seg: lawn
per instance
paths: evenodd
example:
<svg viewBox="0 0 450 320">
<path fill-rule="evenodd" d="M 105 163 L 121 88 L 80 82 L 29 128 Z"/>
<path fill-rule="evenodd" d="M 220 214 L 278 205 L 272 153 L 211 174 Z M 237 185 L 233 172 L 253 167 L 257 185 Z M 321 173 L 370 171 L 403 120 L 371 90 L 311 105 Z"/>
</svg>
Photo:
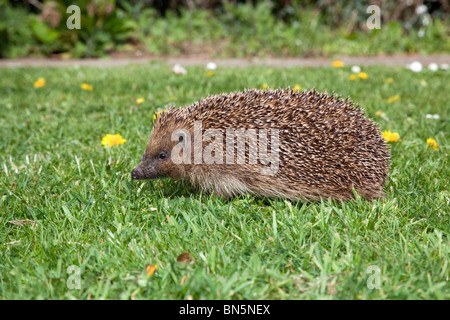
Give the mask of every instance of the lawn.
<svg viewBox="0 0 450 320">
<path fill-rule="evenodd" d="M 450 219 L 449 162 L 450 72 L 441 70 L 415 73 L 402 67 L 364 67 L 367 79 L 350 80 L 350 67 L 297 68 L 273 69 L 263 67 L 241 68 L 220 68 L 208 75 L 204 67 L 191 67 L 186 75 L 174 75 L 170 66 L 160 63 L 112 68 L 0 68 L 0 299 L 11 299 L 450 299 Z M 295 203 L 280 199 L 260 199 L 244 196 L 225 201 L 217 197 L 196 192 L 186 183 L 171 180 L 133 181 L 130 176 L 131 169 L 140 162 L 151 130 L 155 111 L 168 105 L 185 106 L 207 95 L 264 86 L 275 87 L 293 87 L 297 84 L 303 88 L 333 91 L 356 102 L 378 123 L 381 129 L 399 133 L 400 141 L 391 142 L 392 162 L 385 199 L 373 201 L 354 200 L 342 203 L 327 201 Z M 119 133 L 127 140 L 123 145 L 104 148 L 100 142 L 105 135 Z M 436 151 L 425 141 L 432 137 L 440 144 Z M 190 262 L 180 262 L 176 260 L 184 252 L 189 252 Z M 45 85 L 36 88 L 33 84 L 40 78 L 45 78 Z M 83 83 L 93 87 L 82 90 Z M 145 98 L 139 105 L 137 98 Z"/>
</svg>

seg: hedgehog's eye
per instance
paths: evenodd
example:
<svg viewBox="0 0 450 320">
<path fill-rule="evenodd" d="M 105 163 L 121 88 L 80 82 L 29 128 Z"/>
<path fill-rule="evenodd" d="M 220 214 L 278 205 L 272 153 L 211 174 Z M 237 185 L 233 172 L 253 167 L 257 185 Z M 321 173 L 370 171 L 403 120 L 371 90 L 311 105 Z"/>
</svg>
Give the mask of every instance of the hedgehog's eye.
<svg viewBox="0 0 450 320">
<path fill-rule="evenodd" d="M 158 158 L 162 160 L 163 159 L 165 159 L 167 155 L 166 154 L 165 152 L 161 152 L 158 157 Z"/>
<path fill-rule="evenodd" d="M 182 135 L 180 135 L 179 140 L 179 142 L 183 142 L 184 138 Z"/>
</svg>

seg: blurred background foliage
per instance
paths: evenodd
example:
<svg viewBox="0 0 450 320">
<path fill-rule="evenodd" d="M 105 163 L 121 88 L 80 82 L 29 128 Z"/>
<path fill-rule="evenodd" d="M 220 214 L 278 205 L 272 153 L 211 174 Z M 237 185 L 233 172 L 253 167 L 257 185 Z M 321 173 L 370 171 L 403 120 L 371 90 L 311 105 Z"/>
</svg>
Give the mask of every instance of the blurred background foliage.
<svg viewBox="0 0 450 320">
<path fill-rule="evenodd" d="M 450 52 L 449 29 L 448 17 L 450 12 L 449 0 L 419 0 L 379 1 L 321 0 L 317 1 L 281 0 L 248 1 L 242 0 L 87 0 L 76 1 L 56 0 L 0 0 L 0 58 L 14 58 L 28 56 L 48 56 L 62 58 L 96 57 L 120 53 L 136 55 L 184 55 L 201 54 L 213 57 L 274 56 L 280 57 L 295 56 L 367 55 L 401 53 L 433 53 Z M 381 29 L 368 30 L 366 22 L 371 13 L 367 13 L 368 6 L 374 4 L 381 8 Z M 77 4 L 81 10 L 81 29 L 68 30 L 66 22 L 72 13 L 67 13 L 67 6 Z"/>
</svg>

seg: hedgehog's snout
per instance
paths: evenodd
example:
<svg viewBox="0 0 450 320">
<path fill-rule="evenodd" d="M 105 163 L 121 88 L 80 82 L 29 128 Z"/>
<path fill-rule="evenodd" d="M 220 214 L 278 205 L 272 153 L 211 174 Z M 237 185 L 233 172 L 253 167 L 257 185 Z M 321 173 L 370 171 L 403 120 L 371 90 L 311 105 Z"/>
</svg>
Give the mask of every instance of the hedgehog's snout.
<svg viewBox="0 0 450 320">
<path fill-rule="evenodd" d="M 152 161 L 147 160 L 143 160 L 132 170 L 131 174 L 133 179 L 154 179 L 159 178 L 159 176 L 157 168 L 154 162 Z"/>
<path fill-rule="evenodd" d="M 138 167 L 137 167 L 133 169 L 131 173 L 133 179 L 142 179 L 142 175 L 143 176 L 141 169 L 140 171 Z"/>
</svg>

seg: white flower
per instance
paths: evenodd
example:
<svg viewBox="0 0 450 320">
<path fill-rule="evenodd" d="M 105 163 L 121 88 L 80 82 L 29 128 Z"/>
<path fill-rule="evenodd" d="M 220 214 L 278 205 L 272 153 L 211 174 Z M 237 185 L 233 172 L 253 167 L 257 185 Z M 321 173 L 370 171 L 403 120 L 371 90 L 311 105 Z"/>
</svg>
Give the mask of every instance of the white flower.
<svg viewBox="0 0 450 320">
<path fill-rule="evenodd" d="M 415 61 L 409 65 L 408 64 L 408 68 L 414 72 L 420 72 L 422 69 L 422 64 L 420 62 L 416 61 Z"/>
<path fill-rule="evenodd" d="M 449 64 L 441 64 L 440 67 L 442 70 L 446 70 L 449 69 Z"/>
<path fill-rule="evenodd" d="M 422 24 L 425 26 L 427 26 L 430 22 L 430 16 L 427 14 L 423 16 L 422 20 Z"/>
<path fill-rule="evenodd" d="M 421 28 L 418 32 L 418 37 L 422 38 L 423 36 L 424 38 L 425 33 L 426 32 L 422 29 Z"/>
<path fill-rule="evenodd" d="M 418 5 L 420 6 L 416 7 L 416 11 L 415 9 L 417 15 L 420 15 L 427 12 L 427 6 L 422 4 L 423 5 Z"/>
<path fill-rule="evenodd" d="M 426 114 L 426 118 L 429 119 L 440 119 L 440 116 L 437 114 Z"/>
<path fill-rule="evenodd" d="M 437 64 L 435 63 L 431 63 L 428 65 L 428 69 L 434 72 L 435 70 L 436 72 L 439 68 Z"/>
<path fill-rule="evenodd" d="M 355 65 L 351 67 L 351 71 L 354 73 L 359 73 L 361 72 L 361 68 L 359 66 Z"/>
<path fill-rule="evenodd" d="M 207 63 L 206 68 L 209 70 L 216 70 L 217 66 L 216 63 L 212 62 L 208 62 L 210 63 Z"/>
<path fill-rule="evenodd" d="M 187 74 L 187 70 L 182 67 L 181 65 L 177 64 L 175 64 L 173 68 L 173 72 L 176 74 Z"/>
</svg>

